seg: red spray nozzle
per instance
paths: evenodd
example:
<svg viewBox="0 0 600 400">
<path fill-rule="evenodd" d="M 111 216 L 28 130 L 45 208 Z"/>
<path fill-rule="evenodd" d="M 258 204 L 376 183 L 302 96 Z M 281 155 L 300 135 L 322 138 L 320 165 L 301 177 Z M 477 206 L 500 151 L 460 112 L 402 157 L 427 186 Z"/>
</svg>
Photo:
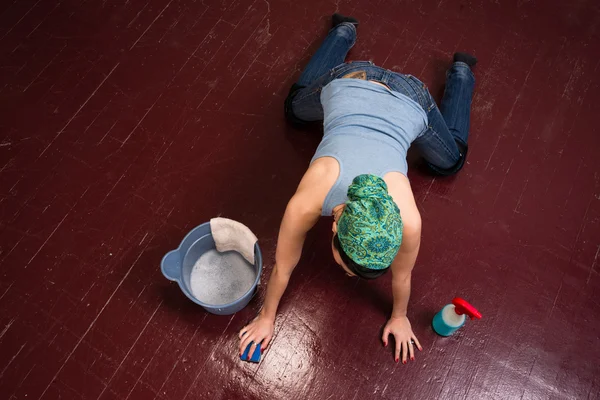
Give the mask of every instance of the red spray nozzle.
<svg viewBox="0 0 600 400">
<path fill-rule="evenodd" d="M 482 317 L 481 313 L 474 307 L 465 300 L 457 297 L 453 299 L 452 303 L 455 307 L 455 312 L 459 315 L 466 314 L 472 319 L 481 319 Z"/>
</svg>

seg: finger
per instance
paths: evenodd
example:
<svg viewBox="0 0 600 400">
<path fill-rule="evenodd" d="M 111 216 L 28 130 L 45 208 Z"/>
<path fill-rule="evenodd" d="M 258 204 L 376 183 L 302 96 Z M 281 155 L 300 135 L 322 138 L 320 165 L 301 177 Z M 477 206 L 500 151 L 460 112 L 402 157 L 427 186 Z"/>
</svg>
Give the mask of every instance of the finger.
<svg viewBox="0 0 600 400">
<path fill-rule="evenodd" d="M 257 341 L 254 341 L 250 348 L 249 353 L 248 351 L 247 359 L 250 360 L 257 346 Z"/>
<path fill-rule="evenodd" d="M 411 361 L 414 361 L 414 347 L 411 339 L 409 339 L 408 344 L 409 356 Z"/>
<path fill-rule="evenodd" d="M 261 351 L 263 351 L 267 349 L 270 342 L 272 338 L 272 336 L 270 335 L 262 341 Z"/>
<path fill-rule="evenodd" d="M 247 332 L 249 328 L 248 327 L 247 325 L 246 327 L 244 327 L 241 331 L 240 329 L 239 335 L 239 339 L 243 339 L 242 338 Z"/>
<path fill-rule="evenodd" d="M 417 338 L 414 335 L 412 338 L 414 341 L 416 345 L 420 352 L 421 351 L 423 350 L 421 345 Z"/>
<path fill-rule="evenodd" d="M 386 327 L 383 332 L 382 339 L 383 344 L 387 347 L 388 343 L 388 338 L 390 333 L 388 328 Z"/>
<path fill-rule="evenodd" d="M 407 363 L 408 347 L 408 343 L 405 341 L 403 341 L 402 344 L 402 363 L 405 364 Z"/>
<path fill-rule="evenodd" d="M 395 362 L 398 363 L 400 358 L 401 345 L 401 341 L 399 340 L 395 337 Z"/>
<path fill-rule="evenodd" d="M 240 356 L 243 355 L 244 352 L 249 343 L 253 341 L 254 338 L 252 333 L 248 333 L 241 341 L 240 346 Z"/>
</svg>

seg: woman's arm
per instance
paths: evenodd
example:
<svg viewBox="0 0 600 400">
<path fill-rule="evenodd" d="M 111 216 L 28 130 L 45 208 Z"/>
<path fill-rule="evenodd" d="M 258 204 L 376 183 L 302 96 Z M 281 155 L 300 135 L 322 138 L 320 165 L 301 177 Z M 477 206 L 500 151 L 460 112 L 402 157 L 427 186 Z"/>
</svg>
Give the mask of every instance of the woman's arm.
<svg viewBox="0 0 600 400">
<path fill-rule="evenodd" d="M 389 334 L 393 334 L 395 341 L 395 359 L 398 363 L 402 352 L 402 360 L 405 364 L 408 357 L 414 360 L 414 350 L 411 340 L 415 342 L 418 348 L 422 349 L 418 340 L 414 334 L 410 323 L 407 317 L 407 309 L 410 296 L 411 282 L 411 274 L 420 248 L 421 226 L 421 220 L 408 179 L 402 175 L 388 183 L 390 194 L 400 209 L 403 222 L 403 238 L 401 247 L 391 266 L 392 276 L 393 309 L 392 314 L 385 327 L 382 338 L 383 343 L 387 347 Z"/>
<path fill-rule="evenodd" d="M 267 347 L 272 337 L 274 329 L 274 323 L 279 303 L 287 287 L 291 275 L 301 256 L 303 244 L 307 233 L 318 220 L 320 213 L 310 207 L 310 201 L 307 197 L 310 193 L 300 191 L 295 194 L 288 204 L 280 228 L 276 253 L 276 262 L 268 282 L 263 307 L 255 319 L 240 331 L 240 356 L 251 342 L 254 342 L 248 353 L 249 358 L 253 354 L 256 346 L 260 344 L 263 350 Z"/>
<path fill-rule="evenodd" d="M 411 277 L 411 273 L 417 258 L 420 246 L 421 227 L 420 226 L 420 217 L 418 220 L 410 223 L 404 222 L 402 245 L 391 267 L 392 273 L 393 309 L 392 314 L 392 318 L 397 317 L 405 317 L 407 313 L 408 302 L 410 297 Z"/>
<path fill-rule="evenodd" d="M 382 339 L 385 346 L 388 344 L 388 338 L 391 333 L 394 337 L 395 341 L 395 361 L 398 362 L 402 354 L 402 362 L 406 364 L 408 356 L 412 360 L 414 360 L 414 352 L 412 340 L 421 351 L 422 348 L 412 329 L 410 322 L 407 317 L 407 308 L 410 295 L 411 281 L 411 273 L 416 260 L 420 244 L 420 219 L 418 224 L 404 221 L 403 237 L 403 241 L 399 252 L 391 266 L 392 272 L 393 309 L 392 314 L 384 329 Z"/>
<path fill-rule="evenodd" d="M 320 210 L 312 210 L 306 206 L 308 201 L 303 198 L 307 195 L 302 193 L 297 193 L 289 202 L 284 215 L 280 228 L 276 252 L 275 265 L 268 283 L 263 307 L 260 314 L 265 317 L 274 320 L 280 300 L 286 288 L 292 273 L 300 259 L 304 242 L 308 232 L 316 223 L 320 215 Z"/>
<path fill-rule="evenodd" d="M 240 354 L 242 354 L 249 343 L 254 342 L 248 353 L 250 357 L 253 353 L 256 345 L 261 345 L 263 349 L 267 347 L 272 337 L 274 329 L 274 322 L 280 301 L 287 287 L 291 275 L 300 259 L 304 242 L 308 232 L 317 222 L 321 214 L 321 208 L 326 195 L 334 180 L 326 176 L 327 169 L 323 162 L 316 161 L 308 170 L 300 183 L 296 192 L 288 204 L 281 224 L 279 233 L 274 267 L 268 282 L 263 307 L 255 319 L 240 331 Z"/>
</svg>

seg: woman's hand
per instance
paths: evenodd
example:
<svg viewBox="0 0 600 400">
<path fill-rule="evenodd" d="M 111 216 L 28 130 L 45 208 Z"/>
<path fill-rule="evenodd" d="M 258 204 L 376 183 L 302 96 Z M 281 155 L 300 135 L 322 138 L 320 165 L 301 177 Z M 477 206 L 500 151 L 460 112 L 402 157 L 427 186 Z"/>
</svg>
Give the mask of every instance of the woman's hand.
<svg viewBox="0 0 600 400">
<path fill-rule="evenodd" d="M 274 330 L 274 319 L 265 316 L 260 313 L 253 321 L 242 329 L 239 334 L 240 342 L 240 356 L 242 355 L 250 342 L 253 342 L 248 354 L 248 360 L 253 355 L 257 345 L 261 344 L 261 351 L 264 351 L 267 347 L 272 338 Z"/>
<path fill-rule="evenodd" d="M 408 318 L 404 316 L 405 317 L 393 317 L 389 319 L 384 328 L 382 340 L 386 347 L 388 344 L 388 338 L 391 333 L 395 340 L 395 361 L 398 362 L 400 357 L 400 353 L 402 349 L 402 360 L 403 364 L 406 364 L 408 355 L 412 361 L 414 358 L 414 348 L 412 340 L 421 352 L 422 348 L 413 332 Z"/>
</svg>

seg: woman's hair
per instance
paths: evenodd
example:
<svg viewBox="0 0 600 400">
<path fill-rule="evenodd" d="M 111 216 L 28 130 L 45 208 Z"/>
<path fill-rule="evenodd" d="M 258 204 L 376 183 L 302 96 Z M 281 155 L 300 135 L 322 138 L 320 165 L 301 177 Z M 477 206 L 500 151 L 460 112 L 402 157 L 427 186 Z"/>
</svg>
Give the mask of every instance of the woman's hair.
<svg viewBox="0 0 600 400">
<path fill-rule="evenodd" d="M 374 279 L 379 277 L 386 273 L 389 269 L 389 267 L 382 269 L 372 269 L 363 267 L 359 265 L 355 262 L 346 254 L 341 245 L 337 233 L 333 239 L 334 246 L 338 251 L 344 264 L 355 274 L 360 277 L 364 279 Z"/>
</svg>

